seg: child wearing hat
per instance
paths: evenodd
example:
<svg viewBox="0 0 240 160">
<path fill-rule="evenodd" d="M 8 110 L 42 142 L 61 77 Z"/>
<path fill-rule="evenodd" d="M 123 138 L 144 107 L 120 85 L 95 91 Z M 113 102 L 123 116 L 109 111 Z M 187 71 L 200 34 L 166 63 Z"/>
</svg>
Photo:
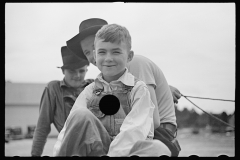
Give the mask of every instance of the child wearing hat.
<svg viewBox="0 0 240 160">
<path fill-rule="evenodd" d="M 89 67 L 89 62 L 83 59 L 76 57 L 66 46 L 62 46 L 61 49 L 61 53 L 63 62 L 63 66 L 57 68 L 61 68 L 62 72 L 64 75 L 63 80 L 59 81 L 60 80 L 55 80 L 48 83 L 43 92 L 40 104 L 39 116 L 36 127 L 34 132 L 31 153 L 32 156 L 41 156 L 47 139 L 47 137 L 50 132 L 51 128 L 51 124 L 55 124 L 54 125 L 59 133 L 61 131 L 73 105 L 76 99 L 82 90 L 89 84 L 94 80 L 88 79 L 84 80 L 87 69 L 88 65 Z"/>
<path fill-rule="evenodd" d="M 79 96 L 76 101 L 70 113 L 54 147 L 54 156 L 100 156 L 107 155 L 111 157 L 128 156 L 157 156 L 166 155 L 170 157 L 171 153 L 167 146 L 160 141 L 153 139 L 154 133 L 154 123 L 159 123 L 160 119 L 154 119 L 154 110 L 155 106 L 151 100 L 150 94 L 146 84 L 142 81 L 132 75 L 127 68 L 127 63 L 131 61 L 134 55 L 131 49 L 131 36 L 126 28 L 116 24 L 105 25 L 97 32 L 94 43 L 95 48 L 94 52 L 94 56 L 96 60 L 96 64 L 101 72 L 97 77 L 94 82 L 87 86 Z M 115 110 L 116 104 L 113 100 L 115 96 L 118 99 L 120 104 L 115 113 L 109 113 L 110 111 Z M 102 102 L 106 95 L 114 96 L 107 100 L 109 104 Z M 157 111 L 155 115 L 159 116 Z M 111 110 L 106 112 L 105 110 Z"/>
<path fill-rule="evenodd" d="M 159 113 L 160 121 L 160 126 L 158 127 L 159 123 L 155 123 L 154 128 L 154 139 L 157 139 L 163 142 L 171 151 L 171 156 L 178 156 L 180 149 L 180 147 L 176 138 L 177 132 L 177 127 L 175 111 L 173 100 L 176 104 L 177 101 L 181 96 L 180 92 L 175 88 L 169 85 L 168 84 L 164 75 L 160 68 L 154 63 L 149 59 L 143 56 L 135 54 L 131 61 L 127 63 L 127 67 L 129 72 L 138 78 L 146 83 L 150 93 L 151 99 L 156 107 L 154 112 Z M 95 35 L 100 28 L 104 25 L 109 24 L 105 20 L 98 18 L 91 18 L 85 20 L 80 23 L 79 29 L 79 33 L 71 39 L 67 41 L 67 45 L 69 49 L 73 51 L 77 56 L 87 60 L 94 65 L 96 65 L 96 63 L 93 52 L 94 48 L 94 43 Z"/>
</svg>

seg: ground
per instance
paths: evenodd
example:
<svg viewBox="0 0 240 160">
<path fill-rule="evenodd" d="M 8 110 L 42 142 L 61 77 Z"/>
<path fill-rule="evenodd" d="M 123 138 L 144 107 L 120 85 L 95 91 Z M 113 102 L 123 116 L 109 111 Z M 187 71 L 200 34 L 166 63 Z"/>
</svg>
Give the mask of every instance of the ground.
<svg viewBox="0 0 240 160">
<path fill-rule="evenodd" d="M 192 134 L 191 130 L 187 129 L 183 129 L 178 131 L 178 140 L 182 149 L 179 155 L 179 157 L 188 157 L 192 155 L 196 155 L 200 157 L 217 157 L 221 155 L 226 155 L 229 157 L 235 157 L 235 136 L 231 134 L 225 135 L 227 134 L 213 134 L 206 132 L 201 132 L 198 134 Z M 21 140 L 15 140 L 8 142 L 10 143 L 5 143 L 5 156 L 21 156 L 25 157 L 26 156 L 30 156 L 32 141 L 32 139 L 25 139 Z M 52 150 L 54 145 L 56 141 L 56 138 L 48 138 L 47 142 L 44 149 L 42 156 L 46 155 L 47 156 L 52 156 Z"/>
</svg>

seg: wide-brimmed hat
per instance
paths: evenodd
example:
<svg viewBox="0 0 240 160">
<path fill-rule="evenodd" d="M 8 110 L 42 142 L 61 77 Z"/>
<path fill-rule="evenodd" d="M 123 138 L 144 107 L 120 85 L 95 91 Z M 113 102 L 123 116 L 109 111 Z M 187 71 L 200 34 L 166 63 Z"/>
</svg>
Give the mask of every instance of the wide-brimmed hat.
<svg viewBox="0 0 240 160">
<path fill-rule="evenodd" d="M 79 28 L 79 33 L 75 36 L 66 42 L 69 49 L 75 54 L 79 57 L 87 60 L 86 56 L 84 55 L 81 47 L 80 42 L 82 40 L 88 36 L 91 35 L 95 35 L 100 28 L 104 25 L 109 24 L 105 20 L 97 18 L 90 18 L 92 19 L 87 19 L 81 22 Z"/>
<path fill-rule="evenodd" d="M 61 46 L 61 53 L 63 62 L 63 66 L 62 67 L 58 67 L 56 68 L 69 69 L 76 69 L 86 66 L 84 65 L 89 65 L 89 62 L 86 60 L 76 56 L 77 55 L 73 54 L 71 50 L 69 50 L 67 46 L 63 46 L 62 48 Z"/>
</svg>

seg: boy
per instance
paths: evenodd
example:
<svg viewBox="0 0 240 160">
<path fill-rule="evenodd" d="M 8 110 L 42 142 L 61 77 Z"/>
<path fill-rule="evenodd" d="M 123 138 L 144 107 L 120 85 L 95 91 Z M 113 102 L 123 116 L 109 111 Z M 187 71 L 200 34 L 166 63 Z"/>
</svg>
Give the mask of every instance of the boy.
<svg viewBox="0 0 240 160">
<path fill-rule="evenodd" d="M 76 99 L 79 94 L 84 88 L 86 86 L 94 80 L 88 79 L 89 80 L 84 80 L 87 70 L 88 65 L 89 67 L 89 62 L 85 60 L 79 58 L 75 56 L 71 52 L 66 46 L 61 48 L 61 53 L 63 62 L 63 66 L 57 68 L 61 68 L 62 72 L 64 76 L 63 80 L 59 81 L 55 80 L 48 83 L 44 90 L 41 100 L 40 105 L 38 122 L 37 123 L 33 138 L 33 142 L 31 152 L 31 156 L 41 156 L 47 139 L 47 137 L 50 132 L 52 122 L 56 128 L 59 133 L 62 129 L 69 113 Z"/>
<path fill-rule="evenodd" d="M 101 72 L 97 77 L 93 83 L 86 87 L 77 99 L 67 119 L 63 129 L 58 136 L 58 140 L 54 147 L 54 156 L 100 156 L 104 155 L 113 156 L 130 156 L 134 155 L 143 156 L 152 156 L 171 155 L 170 150 L 161 141 L 153 140 L 154 128 L 154 121 L 159 122 L 159 118 L 153 119 L 154 115 L 159 116 L 158 113 L 154 114 L 154 109 L 155 107 L 151 100 L 150 94 L 146 85 L 144 82 L 137 79 L 130 73 L 126 67 L 128 62 L 132 61 L 133 55 L 133 51 L 131 51 L 131 38 L 127 28 L 112 23 L 111 25 L 105 25 L 97 32 L 94 44 L 95 47 L 94 54 L 97 66 Z M 112 115 L 105 115 L 100 108 L 101 101 L 105 95 L 114 95 L 120 100 L 120 107 L 116 114 Z"/>
<path fill-rule="evenodd" d="M 176 121 L 175 110 L 172 98 L 173 98 L 175 103 L 177 103 L 177 101 L 181 96 L 180 92 L 176 88 L 169 86 L 166 80 L 162 71 L 157 65 L 147 58 L 143 56 L 139 55 L 134 55 L 133 59 L 127 64 L 128 71 L 133 75 L 146 83 L 148 88 L 150 92 L 151 98 L 155 106 L 158 106 L 158 110 L 160 119 L 160 126 L 154 132 L 154 139 L 160 140 L 166 144 L 172 152 L 172 156 L 178 156 L 180 149 L 177 143 L 176 137 L 177 131 L 177 125 Z M 67 42 L 68 48 L 72 50 L 74 54 L 81 58 L 86 59 L 92 64 L 96 65 L 96 63 L 93 52 L 95 35 L 102 26 L 108 24 L 105 20 L 97 18 L 90 18 L 82 21 L 79 27 L 79 33 Z M 158 127 L 155 124 L 154 128 Z"/>
</svg>

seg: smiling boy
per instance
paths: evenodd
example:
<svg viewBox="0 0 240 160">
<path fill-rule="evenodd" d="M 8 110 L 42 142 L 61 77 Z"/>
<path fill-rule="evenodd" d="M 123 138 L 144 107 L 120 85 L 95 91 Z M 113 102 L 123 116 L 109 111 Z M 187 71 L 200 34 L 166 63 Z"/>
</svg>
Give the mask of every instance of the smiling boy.
<svg viewBox="0 0 240 160">
<path fill-rule="evenodd" d="M 160 125 L 157 129 L 158 123 L 154 124 L 154 139 L 158 139 L 168 146 L 171 151 L 171 156 L 178 156 L 180 149 L 180 147 L 176 138 L 177 132 L 177 127 L 175 111 L 173 100 L 176 104 L 181 96 L 180 92 L 176 88 L 169 85 L 168 84 L 164 75 L 160 68 L 153 62 L 149 59 L 143 56 L 135 54 L 130 62 L 127 63 L 128 71 L 136 77 L 145 82 L 148 88 L 150 93 L 151 99 L 155 106 L 155 110 L 158 108 L 158 110 L 160 121 Z M 96 61 L 93 53 L 94 47 L 94 43 L 95 35 L 100 28 L 104 25 L 108 24 L 106 20 L 98 18 L 92 18 L 81 21 L 79 28 L 79 33 L 66 42 L 68 47 L 73 53 L 79 57 L 87 60 L 91 63 L 96 66 Z M 153 112 L 157 114 L 157 111 Z M 156 118 L 156 116 L 153 117 Z"/>
</svg>

